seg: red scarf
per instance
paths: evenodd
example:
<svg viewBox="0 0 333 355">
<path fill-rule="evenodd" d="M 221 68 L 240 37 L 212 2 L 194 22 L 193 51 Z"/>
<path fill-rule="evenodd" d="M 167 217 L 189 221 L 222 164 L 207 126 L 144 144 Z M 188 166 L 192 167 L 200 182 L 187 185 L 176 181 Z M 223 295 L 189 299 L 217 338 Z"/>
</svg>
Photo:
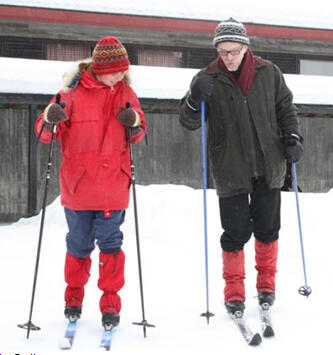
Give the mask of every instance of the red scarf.
<svg viewBox="0 0 333 355">
<path fill-rule="evenodd" d="M 248 49 L 244 56 L 243 60 L 241 64 L 241 70 L 239 75 L 236 81 L 242 92 L 245 97 L 249 91 L 253 83 L 255 70 L 255 62 L 254 57 L 252 52 L 248 47 Z M 235 80 L 235 78 L 231 71 L 229 71 L 222 60 L 221 55 L 218 58 L 218 64 L 223 71 L 231 78 Z"/>
</svg>

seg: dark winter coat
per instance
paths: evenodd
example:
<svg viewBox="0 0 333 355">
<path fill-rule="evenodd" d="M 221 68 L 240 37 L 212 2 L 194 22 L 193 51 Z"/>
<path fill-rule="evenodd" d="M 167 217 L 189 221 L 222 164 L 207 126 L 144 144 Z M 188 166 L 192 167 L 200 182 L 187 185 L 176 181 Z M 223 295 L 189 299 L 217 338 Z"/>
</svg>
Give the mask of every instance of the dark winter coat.
<svg viewBox="0 0 333 355">
<path fill-rule="evenodd" d="M 242 193 L 248 193 L 252 191 L 250 160 L 251 143 L 249 138 L 256 134 L 256 141 L 262 154 L 263 166 L 263 174 L 267 183 L 270 188 L 282 188 L 284 180 L 286 165 L 282 152 L 281 136 L 287 133 L 294 133 L 299 134 L 298 127 L 297 113 L 292 101 L 292 94 L 286 85 L 282 74 L 278 67 L 271 62 L 255 57 L 255 74 L 252 86 L 246 97 L 243 95 L 235 80 L 231 78 L 219 67 L 217 59 L 196 75 L 202 75 L 203 72 L 212 76 L 214 81 L 213 94 L 206 101 L 207 108 L 206 115 L 208 130 L 208 135 L 207 139 L 210 159 L 217 192 L 220 197 L 230 197 Z M 187 128 L 193 130 L 201 127 L 201 114 L 190 110 L 185 103 L 186 96 L 181 100 L 180 111 L 180 123 Z"/>
<path fill-rule="evenodd" d="M 129 191 L 131 183 L 131 172 L 129 150 L 129 144 L 125 127 L 116 119 L 121 107 L 125 107 L 128 101 L 141 117 L 141 132 L 132 138 L 134 144 L 142 139 L 145 133 L 146 123 L 137 96 L 125 80 L 120 81 L 114 86 L 114 90 L 100 82 L 85 68 L 80 73 L 79 67 L 66 78 L 67 84 L 75 82 L 75 78 L 79 78 L 77 86 L 71 90 L 66 86 L 61 92 L 61 101 L 66 102 L 65 110 L 70 120 L 59 123 L 56 138 L 61 140 L 61 149 L 63 158 L 60 169 L 61 202 L 63 206 L 73 210 L 122 210 L 128 207 L 129 199 Z M 44 129 L 41 137 L 42 141 L 49 142 L 52 134 Z M 43 114 L 41 114 L 35 125 L 36 135 L 41 130 Z"/>
</svg>

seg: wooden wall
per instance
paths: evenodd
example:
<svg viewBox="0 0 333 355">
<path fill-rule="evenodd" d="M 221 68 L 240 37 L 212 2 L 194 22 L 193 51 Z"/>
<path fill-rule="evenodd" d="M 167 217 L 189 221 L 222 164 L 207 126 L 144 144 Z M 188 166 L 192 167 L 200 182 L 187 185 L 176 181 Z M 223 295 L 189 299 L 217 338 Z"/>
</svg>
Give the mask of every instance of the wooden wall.
<svg viewBox="0 0 333 355">
<path fill-rule="evenodd" d="M 52 23 L 48 21 L 42 22 L 20 21 L 0 19 L 0 30 L 1 36 L 12 37 L 28 37 L 32 40 L 39 39 L 69 40 L 78 43 L 96 42 L 98 39 L 112 35 L 116 36 L 124 43 L 128 43 L 136 45 L 171 46 L 182 48 L 204 48 L 208 49 L 212 48 L 213 35 L 216 23 L 208 21 L 211 30 L 207 32 L 183 31 L 170 29 L 169 31 L 164 28 L 163 30 L 148 30 L 144 28 L 129 28 L 113 26 L 108 25 L 104 25 Z M 266 38 L 262 36 L 250 35 L 251 39 L 251 47 L 254 51 L 287 53 L 316 55 L 321 56 L 332 56 L 333 42 L 317 39 L 302 40 L 293 38 L 291 32 L 290 38 Z M 194 26 L 190 22 L 188 26 Z M 295 31 L 300 30 L 296 28 Z"/>
<path fill-rule="evenodd" d="M 50 23 L 23 21 L 4 20 L 0 18 L 0 56 L 23 58 L 46 59 L 57 59 L 53 56 L 49 56 L 51 45 L 60 44 L 64 46 L 85 46 L 80 49 L 82 53 L 74 60 L 84 58 L 91 50 L 99 39 L 106 36 L 114 35 L 118 37 L 127 48 L 132 64 L 145 64 L 138 62 L 141 49 L 148 50 L 171 52 L 176 51 L 181 55 L 180 67 L 199 68 L 206 66 L 216 55 L 216 51 L 212 44 L 213 32 L 205 33 L 158 30 L 153 31 L 142 28 L 131 28 L 70 24 Z M 251 47 L 252 51 L 266 59 L 272 60 L 281 68 L 284 73 L 299 73 L 300 59 L 324 60 L 333 61 L 333 41 L 315 40 L 304 40 L 288 38 L 265 38 L 261 36 L 251 36 Z M 59 50 L 57 55 L 61 55 L 62 60 L 70 60 L 70 56 L 65 59 Z M 155 52 L 154 56 L 159 55 Z"/>
<path fill-rule="evenodd" d="M 49 146 L 41 143 L 37 146 L 33 131 L 33 125 L 39 113 L 51 97 L 40 95 L 0 95 L 0 120 L 1 124 L 0 137 L 0 222 L 12 221 L 38 213 L 41 207 L 42 196 L 44 188 Z M 200 130 L 192 132 L 185 129 L 178 122 L 177 100 L 141 100 L 148 124 L 148 146 L 143 140 L 134 149 L 137 180 L 138 184 L 146 185 L 151 184 L 182 184 L 196 188 L 202 188 L 201 145 L 201 135 Z M 298 165 L 299 185 L 304 192 L 325 192 L 333 187 L 333 106 L 299 106 L 301 129 L 306 143 L 305 148 L 304 159 Z M 53 201 L 59 194 L 58 174 L 61 157 L 58 142 L 55 148 L 55 156 L 49 189 L 49 202 Z M 213 183 L 210 177 L 208 186 L 213 187 Z"/>
<path fill-rule="evenodd" d="M 299 184 L 305 192 L 326 192 L 333 187 L 333 106 L 328 107 L 312 106 L 306 106 L 298 106 L 300 117 L 301 131 L 305 141 L 304 148 L 304 155 L 302 161 L 298 164 L 299 176 Z"/>
</svg>

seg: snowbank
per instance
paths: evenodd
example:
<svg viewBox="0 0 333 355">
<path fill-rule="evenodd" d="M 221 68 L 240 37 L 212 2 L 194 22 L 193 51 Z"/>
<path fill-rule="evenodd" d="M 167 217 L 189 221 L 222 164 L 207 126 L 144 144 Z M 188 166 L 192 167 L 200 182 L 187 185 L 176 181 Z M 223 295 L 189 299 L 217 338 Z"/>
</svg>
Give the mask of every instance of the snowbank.
<svg viewBox="0 0 333 355">
<path fill-rule="evenodd" d="M 2 70 L 0 74 L 0 93 L 45 94 L 54 94 L 60 90 L 63 75 L 74 63 L 69 62 L 9 58 L 0 57 L 0 66 Z M 179 99 L 185 94 L 188 89 L 191 79 L 198 71 L 198 69 L 192 69 L 161 67 L 155 67 L 139 66 L 131 65 L 132 85 L 140 98 Z M 286 74 L 285 76 L 287 83 L 294 95 L 294 103 L 333 105 L 333 77 L 327 76 L 291 75 Z"/>
</svg>

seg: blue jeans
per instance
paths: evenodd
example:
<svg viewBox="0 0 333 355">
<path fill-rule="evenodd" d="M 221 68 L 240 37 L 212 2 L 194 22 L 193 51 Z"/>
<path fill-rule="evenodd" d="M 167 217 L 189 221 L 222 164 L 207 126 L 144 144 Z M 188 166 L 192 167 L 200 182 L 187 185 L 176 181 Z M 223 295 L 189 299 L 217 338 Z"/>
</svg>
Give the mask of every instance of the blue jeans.
<svg viewBox="0 0 333 355">
<path fill-rule="evenodd" d="M 120 230 L 120 227 L 124 221 L 125 215 L 125 211 L 123 210 L 112 211 L 111 217 L 104 217 L 104 211 L 76 211 L 65 208 L 65 214 L 69 230 L 66 239 L 67 251 L 74 257 L 82 258 L 90 255 L 95 247 L 95 241 L 101 252 L 106 254 L 117 253 L 121 248 L 123 240 L 123 234 Z"/>
</svg>

